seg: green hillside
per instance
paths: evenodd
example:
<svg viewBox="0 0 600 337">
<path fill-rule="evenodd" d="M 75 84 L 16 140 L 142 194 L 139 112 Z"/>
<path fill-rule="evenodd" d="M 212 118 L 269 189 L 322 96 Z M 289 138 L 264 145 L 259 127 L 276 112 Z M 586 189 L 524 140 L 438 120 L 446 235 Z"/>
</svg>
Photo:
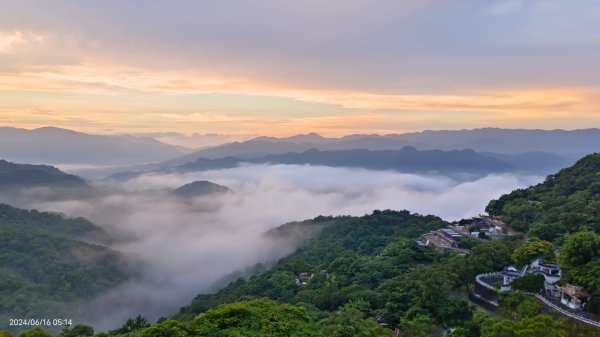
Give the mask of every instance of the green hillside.
<svg viewBox="0 0 600 337">
<path fill-rule="evenodd" d="M 452 336 L 483 337 L 518 336 L 589 336 L 599 332 L 588 326 L 573 325 L 563 320 L 556 320 L 544 314 L 536 300 L 518 293 L 503 300 L 498 316 L 489 315 L 466 298 L 467 291 L 472 288 L 475 275 L 500 269 L 513 261 L 512 255 L 524 242 L 518 238 L 477 242 L 469 255 L 439 254 L 429 247 L 419 246 L 414 239 L 422 233 L 449 225 L 437 217 L 385 210 L 361 217 L 319 217 L 309 222 L 297 223 L 290 226 L 308 226 L 321 223 L 324 229 L 304 246 L 282 260 L 270 270 L 247 279 L 239 279 L 215 294 L 199 295 L 172 318 L 147 328 L 141 326 L 134 330 L 121 328 L 107 335 L 117 336 L 283 336 L 392 336 L 394 332 L 383 325 L 396 326 L 406 336 L 439 336 L 442 331 L 451 327 L 457 328 L 458 333 Z M 284 327 L 287 319 L 280 315 L 276 303 L 287 303 L 297 310 L 296 318 L 301 320 L 304 332 L 274 332 L 264 329 L 268 326 Z M 511 334 L 501 334 L 511 328 Z M 211 317 L 210 321 L 201 318 Z"/>
<path fill-rule="evenodd" d="M 18 164 L 13 163 L 0 159 L 0 184 L 3 188 L 20 187 L 41 187 L 39 186 L 74 188 L 89 188 L 89 185 L 83 180 L 77 176 L 65 173 L 52 166 L 44 165 Z"/>
<path fill-rule="evenodd" d="M 551 241 L 556 240 L 559 244 L 566 233 L 574 233 L 584 226 L 588 227 L 600 234 L 600 154 L 591 154 L 580 160 L 573 166 L 562 170 L 557 174 L 548 176 L 543 183 L 524 189 L 517 190 L 490 202 L 486 209 L 491 215 L 502 217 L 503 221 L 519 231 L 528 232 L 532 236 Z"/>
<path fill-rule="evenodd" d="M 89 237 L 103 240 L 107 239 L 104 230 L 83 218 L 66 218 L 62 215 L 57 213 L 41 212 L 34 210 L 25 210 L 17 208 L 4 204 L 0 204 L 0 227 L 9 229 L 41 232 L 51 234 L 62 235 L 71 238 Z"/>
<path fill-rule="evenodd" d="M 104 240 L 106 236 L 102 229 L 83 219 L 68 219 L 56 214 L 22 210 L 6 205 L 0 205 L 0 328 L 7 326 L 9 318 L 32 318 L 61 317 L 68 314 L 72 317 L 76 312 L 77 302 L 88 300 L 99 293 L 117 285 L 126 278 L 125 261 L 119 253 L 102 246 L 83 242 L 80 238 Z"/>
</svg>

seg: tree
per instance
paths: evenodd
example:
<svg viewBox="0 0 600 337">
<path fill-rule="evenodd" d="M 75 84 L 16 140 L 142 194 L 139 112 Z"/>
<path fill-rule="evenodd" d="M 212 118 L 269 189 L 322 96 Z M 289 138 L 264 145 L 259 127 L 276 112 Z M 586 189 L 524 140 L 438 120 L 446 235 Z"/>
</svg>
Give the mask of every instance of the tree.
<svg viewBox="0 0 600 337">
<path fill-rule="evenodd" d="M 413 318 L 409 320 L 403 322 L 402 327 L 402 331 L 404 336 L 425 337 L 430 337 L 437 336 L 438 332 L 433 320 L 429 316 L 425 315 L 418 315 Z"/>
<path fill-rule="evenodd" d="M 541 306 L 536 298 L 530 295 L 520 291 L 511 291 L 509 292 L 505 292 L 501 294 L 500 303 L 500 312 L 504 318 L 522 318 L 535 316 L 539 313 Z"/>
<path fill-rule="evenodd" d="M 146 328 L 150 326 L 145 318 L 140 315 L 136 316 L 138 317 L 128 319 L 124 324 L 123 326 L 116 330 L 114 332 L 118 334 L 123 334 L 139 330 Z"/>
<path fill-rule="evenodd" d="M 537 274 L 530 274 L 516 279 L 511 283 L 511 287 L 516 290 L 520 290 L 533 293 L 537 293 L 543 288 L 545 279 L 543 275 Z"/>
<path fill-rule="evenodd" d="M 512 242 L 505 240 L 495 240 L 483 243 L 473 248 L 472 253 L 466 256 L 467 263 L 472 269 L 472 273 L 469 278 L 473 278 L 477 274 L 484 272 L 487 272 L 500 269 L 510 263 L 511 253 L 513 248 L 511 246 Z"/>
<path fill-rule="evenodd" d="M 68 327 L 65 327 L 65 328 L 58 337 L 87 337 L 94 336 L 94 330 L 91 326 L 87 325 L 84 325 L 80 324 L 72 328 Z"/>
<path fill-rule="evenodd" d="M 567 337 L 567 332 L 560 321 L 554 320 L 551 316 L 544 315 L 540 315 L 530 318 L 526 318 L 521 321 L 504 320 L 482 326 L 481 337 L 563 337 Z"/>
<path fill-rule="evenodd" d="M 542 309 L 542 305 L 537 301 L 537 299 L 531 297 L 527 297 L 517 306 L 516 310 L 520 317 L 524 318 L 533 317 L 539 314 L 541 309 Z"/>
<path fill-rule="evenodd" d="M 173 320 L 166 320 L 143 330 L 139 333 L 139 337 L 189 337 L 196 336 L 195 330 L 189 324 Z"/>
<path fill-rule="evenodd" d="M 567 337 L 567 333 L 561 322 L 556 320 L 550 316 L 546 315 L 538 315 L 538 316 L 527 318 L 517 324 L 516 335 L 519 336 L 544 337 Z"/>
<path fill-rule="evenodd" d="M 12 335 L 7 331 L 0 331 L 0 337 L 12 337 Z"/>
<path fill-rule="evenodd" d="M 497 322 L 490 325 L 484 325 L 481 330 L 481 337 L 516 337 L 516 328 L 518 324 L 517 322 L 510 320 L 504 320 Z"/>
<path fill-rule="evenodd" d="M 461 326 L 460 326 L 456 328 L 452 334 L 451 337 L 466 337 L 468 333 L 467 329 L 466 329 Z"/>
<path fill-rule="evenodd" d="M 35 327 L 35 328 L 21 332 L 18 337 L 53 337 L 53 335 L 39 327 Z"/>
<path fill-rule="evenodd" d="M 191 324 L 197 333 L 195 336 L 218 337 L 235 337 L 286 336 L 322 336 L 315 330 L 310 316 L 305 308 L 280 303 L 267 299 L 255 300 L 226 304 L 197 316 Z"/>
<path fill-rule="evenodd" d="M 392 336 L 391 331 L 380 326 L 371 318 L 366 318 L 364 314 L 354 306 L 355 303 L 343 307 L 340 311 L 332 313 L 327 319 L 322 320 L 319 324 L 323 332 L 326 336 L 347 337 L 379 337 Z"/>
<path fill-rule="evenodd" d="M 600 236 L 594 232 L 589 230 L 584 230 L 571 235 L 568 235 L 565 242 L 560 249 L 559 261 L 563 267 L 574 268 L 585 264 L 595 259 L 600 257 Z"/>
<path fill-rule="evenodd" d="M 511 257 L 514 262 L 519 266 L 523 266 L 531 262 L 534 258 L 539 257 L 544 257 L 548 259 L 552 259 L 554 254 L 553 251 L 553 247 L 551 243 L 547 241 L 538 239 L 533 237 L 532 239 L 519 247 L 512 253 Z"/>
</svg>

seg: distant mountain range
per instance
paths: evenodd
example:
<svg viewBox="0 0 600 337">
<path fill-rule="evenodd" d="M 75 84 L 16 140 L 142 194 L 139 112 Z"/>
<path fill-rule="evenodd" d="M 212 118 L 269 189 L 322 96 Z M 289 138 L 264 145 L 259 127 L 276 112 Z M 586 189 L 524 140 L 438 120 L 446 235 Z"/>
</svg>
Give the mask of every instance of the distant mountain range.
<svg viewBox="0 0 600 337">
<path fill-rule="evenodd" d="M 415 171 L 456 171 L 462 167 L 451 160 L 443 163 L 424 156 L 440 155 L 447 159 L 445 152 L 470 149 L 481 157 L 473 167 L 464 165 L 468 172 L 502 172 L 518 170 L 539 174 L 546 174 L 574 163 L 576 159 L 590 153 L 600 151 L 600 129 L 564 130 L 531 130 L 490 128 L 452 131 L 427 131 L 412 133 L 380 135 L 350 135 L 339 138 L 328 138 L 312 133 L 282 138 L 268 137 L 259 137 L 243 142 L 234 142 L 195 151 L 172 145 L 165 144 L 148 137 L 130 136 L 107 136 L 93 135 L 51 127 L 30 130 L 0 127 L 0 158 L 17 162 L 53 164 L 87 178 L 96 178 L 126 171 L 131 171 L 119 176 L 136 175 L 130 172 L 158 171 L 189 164 L 188 168 L 195 165 L 204 169 L 216 169 L 236 166 L 241 162 L 263 163 L 267 162 L 359 167 L 375 169 L 391 169 Z M 408 162 L 415 160 L 404 155 L 403 159 L 383 156 L 395 155 L 393 151 L 403 151 L 407 147 L 422 151 L 440 150 L 444 152 L 422 152 L 417 162 Z M 448 156 L 458 158 L 460 151 Z M 472 152 L 468 160 L 475 160 Z M 346 158 L 354 155 L 358 157 Z"/>
<path fill-rule="evenodd" d="M 235 142 L 197 151 L 171 161 L 164 164 L 181 164 L 201 158 L 213 159 L 231 156 L 246 159 L 291 152 L 302 152 L 313 148 L 324 151 L 363 149 L 375 151 L 386 150 L 399 150 L 407 146 L 411 146 L 421 150 L 455 150 L 472 149 L 478 152 L 490 152 L 502 154 L 518 154 L 530 152 L 544 152 L 571 159 L 571 164 L 577 158 L 600 150 L 600 129 L 585 129 L 569 131 L 561 130 L 531 130 L 487 128 L 483 129 L 449 131 L 426 131 L 414 133 L 381 135 L 351 135 L 339 138 L 326 138 L 314 133 L 283 138 L 267 137 L 259 137 L 243 142 Z"/>
<path fill-rule="evenodd" d="M 569 160 L 556 155 L 540 152 L 533 152 L 516 155 L 489 153 L 479 153 L 472 150 L 453 150 L 449 151 L 435 150 L 418 150 L 413 147 L 405 147 L 400 150 L 389 150 L 373 151 L 361 149 L 347 150 L 321 151 L 313 148 L 302 152 L 290 152 L 283 154 L 268 155 L 249 159 L 231 156 L 216 159 L 200 158 L 192 162 L 180 165 L 173 165 L 149 171 L 154 172 L 191 172 L 234 168 L 245 163 L 256 164 L 315 165 L 334 167 L 351 167 L 375 170 L 391 170 L 410 173 L 436 173 L 450 175 L 457 177 L 464 175 L 480 176 L 494 173 L 521 172 L 532 174 L 545 174 L 569 165 Z M 124 172 L 108 177 L 111 179 L 124 181 L 137 176 L 143 172 Z"/>
<path fill-rule="evenodd" d="M 195 162 L 175 167 L 178 171 L 194 171 L 218 168 L 230 168 L 244 162 L 258 164 L 293 164 L 300 165 L 304 164 L 337 167 L 354 167 L 377 170 L 393 170 L 405 172 L 475 173 L 508 172 L 517 168 L 499 159 L 479 154 L 471 150 L 449 151 L 434 150 L 420 151 L 412 147 L 406 147 L 401 150 L 386 150 L 382 151 L 354 150 L 320 151 L 316 149 L 312 149 L 299 153 L 292 152 L 280 155 L 270 155 L 253 159 L 244 159 L 232 157 L 211 160 L 202 158 Z"/>
<path fill-rule="evenodd" d="M 87 165 L 105 166 L 138 164 L 163 161 L 181 156 L 189 151 L 184 148 L 163 143 L 148 137 L 118 136 L 92 135 L 54 127 L 47 127 L 31 130 L 7 127 L 0 127 L 0 159 L 18 162 L 56 164 Z"/>
</svg>

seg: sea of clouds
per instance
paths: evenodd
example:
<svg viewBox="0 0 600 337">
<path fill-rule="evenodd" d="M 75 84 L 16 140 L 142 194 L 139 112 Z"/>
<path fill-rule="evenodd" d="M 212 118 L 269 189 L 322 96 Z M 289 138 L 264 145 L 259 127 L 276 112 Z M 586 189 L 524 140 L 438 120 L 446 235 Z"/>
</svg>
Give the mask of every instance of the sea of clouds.
<svg viewBox="0 0 600 337">
<path fill-rule="evenodd" d="M 447 220 L 456 220 L 481 214 L 489 201 L 515 189 L 539 182 L 544 178 L 537 176 L 491 175 L 471 180 L 457 180 L 446 176 L 410 174 L 359 169 L 293 165 L 245 165 L 236 168 L 192 173 L 146 174 L 125 182 L 109 181 L 93 182 L 94 187 L 101 192 L 96 197 L 77 200 L 30 201 L 28 207 L 65 213 L 69 216 L 82 216 L 102 227 L 117 239 L 111 246 L 132 256 L 139 266 L 138 276 L 101 296 L 83 310 L 83 319 L 102 329 L 114 328 L 130 317 L 141 314 L 151 321 L 174 313 L 199 293 L 215 291 L 228 275 L 261 263 L 268 266 L 295 249 L 296 245 L 285 240 L 275 240 L 262 234 L 270 229 L 289 222 L 313 218 L 319 215 L 365 215 L 376 209 L 409 210 L 416 213 L 437 215 Z M 207 180 L 231 188 L 235 193 L 208 197 L 182 198 L 170 193 L 173 189 L 196 180 Z"/>
</svg>

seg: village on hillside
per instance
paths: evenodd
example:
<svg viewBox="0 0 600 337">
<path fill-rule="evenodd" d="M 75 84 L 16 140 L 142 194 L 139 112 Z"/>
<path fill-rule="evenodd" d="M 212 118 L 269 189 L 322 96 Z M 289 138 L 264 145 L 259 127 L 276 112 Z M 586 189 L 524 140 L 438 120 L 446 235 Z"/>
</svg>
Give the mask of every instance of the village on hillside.
<svg viewBox="0 0 600 337">
<path fill-rule="evenodd" d="M 462 220 L 455 224 L 441 229 L 423 234 L 417 241 L 418 244 L 424 246 L 431 246 L 441 253 L 452 251 L 463 254 L 467 254 L 469 250 L 461 245 L 460 240 L 466 238 L 491 239 L 514 235 L 514 232 L 507 225 L 500 221 L 485 215 L 481 215 L 467 220 Z"/>
<path fill-rule="evenodd" d="M 512 285 L 516 280 L 521 283 L 528 282 L 540 285 L 539 290 L 530 293 L 540 300 L 545 306 L 572 319 L 589 324 L 600 327 L 600 317 L 584 311 L 587 302 L 591 296 L 582 286 L 561 282 L 563 273 L 559 264 L 545 260 L 541 257 L 537 257 L 524 266 L 510 265 L 505 266 L 503 270 L 477 275 L 475 279 L 475 286 L 469 295 L 470 299 L 488 309 L 495 310 L 499 305 L 499 296 L 502 292 L 513 291 Z M 469 249 L 461 242 L 466 238 L 485 240 L 492 240 L 515 235 L 514 231 L 499 219 L 484 215 L 469 219 L 465 219 L 447 227 L 426 233 L 420 236 L 416 243 L 422 246 L 429 246 L 441 253 L 448 253 L 469 254 Z M 535 283 L 536 278 L 539 283 Z"/>
</svg>

